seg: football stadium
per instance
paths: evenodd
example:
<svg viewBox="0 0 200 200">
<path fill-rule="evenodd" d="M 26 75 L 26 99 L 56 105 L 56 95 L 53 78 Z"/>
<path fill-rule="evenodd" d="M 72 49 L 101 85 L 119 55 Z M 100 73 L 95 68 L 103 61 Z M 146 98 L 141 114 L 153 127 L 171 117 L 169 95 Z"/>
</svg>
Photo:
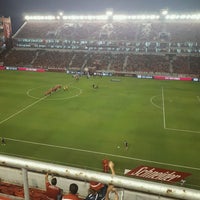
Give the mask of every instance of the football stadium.
<svg viewBox="0 0 200 200">
<path fill-rule="evenodd" d="M 86 15 L 71 14 L 45 15 L 26 15 L 24 24 L 12 36 L 11 18 L 1 17 L 1 37 L 0 70 L 0 131 L 1 145 L 0 152 L 1 156 L 15 159 L 46 163 L 46 170 L 50 165 L 66 166 L 70 168 L 101 173 L 105 160 L 111 160 L 115 165 L 115 171 L 118 176 L 151 184 L 152 188 L 144 190 L 133 187 L 131 191 L 143 191 L 147 197 L 136 194 L 134 199 L 199 199 L 200 181 L 200 160 L 198 156 L 200 136 L 200 55 L 200 13 L 171 13 L 167 10 L 162 10 L 158 13 L 126 15 L 109 10 L 105 13 Z M 173 188 L 163 194 L 158 192 L 154 198 L 147 195 L 154 192 L 153 184 L 167 185 Z M 176 195 L 176 187 L 184 191 L 192 191 L 193 198 L 189 198 L 181 194 Z M 63 174 L 55 170 L 54 174 L 61 177 Z M 125 195 L 119 199 L 133 199 Z M 6 180 L 3 170 L 0 178 Z M 131 189 L 115 184 L 120 188 Z M 73 180 L 80 179 L 72 175 Z M 6 165 L 1 159 L 1 165 Z M 32 172 L 37 171 L 30 168 Z"/>
</svg>

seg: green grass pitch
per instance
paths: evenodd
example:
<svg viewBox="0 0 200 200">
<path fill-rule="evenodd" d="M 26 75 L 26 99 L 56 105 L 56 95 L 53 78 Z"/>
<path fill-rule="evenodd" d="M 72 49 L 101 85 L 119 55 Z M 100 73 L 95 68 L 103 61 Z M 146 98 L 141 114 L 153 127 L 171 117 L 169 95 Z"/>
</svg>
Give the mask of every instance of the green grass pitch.
<svg viewBox="0 0 200 200">
<path fill-rule="evenodd" d="M 196 82 L 166 81 L 162 81 L 139 79 L 128 77 L 92 77 L 88 79 L 84 76 L 77 80 L 70 75 L 63 73 L 44 73 L 9 71 L 0 71 L 0 137 L 5 137 L 7 145 L 1 145 L 0 152 L 7 155 L 18 156 L 31 159 L 101 171 L 102 171 L 102 159 L 106 158 L 114 161 L 117 174 L 123 174 L 124 169 L 132 169 L 138 166 L 143 165 L 191 173 L 192 175 L 188 177 L 185 186 L 200 189 L 200 161 L 199 157 L 200 147 L 200 96 L 200 83 Z M 49 96 L 44 96 L 44 92 L 58 84 L 65 86 L 67 85 L 69 89 L 65 91 L 62 88 Z M 124 144 L 125 139 L 128 143 L 128 150 L 125 149 Z M 93 84 L 98 85 L 97 89 L 92 88 Z M 118 79 L 121 81 L 111 81 L 111 79 Z"/>
</svg>

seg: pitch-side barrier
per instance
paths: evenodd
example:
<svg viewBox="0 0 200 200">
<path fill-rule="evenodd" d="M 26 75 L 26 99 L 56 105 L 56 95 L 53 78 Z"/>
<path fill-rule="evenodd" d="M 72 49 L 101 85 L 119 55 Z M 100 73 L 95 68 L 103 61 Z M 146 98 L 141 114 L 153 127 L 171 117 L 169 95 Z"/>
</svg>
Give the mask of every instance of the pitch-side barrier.
<svg viewBox="0 0 200 200">
<path fill-rule="evenodd" d="M 28 171 L 32 172 L 43 173 L 49 172 L 53 174 L 56 174 L 60 176 L 77 180 L 80 180 L 88 182 L 92 180 L 108 184 L 112 184 L 118 187 L 130 190 L 152 194 L 156 194 L 160 196 L 174 198 L 174 199 L 193 200 L 200 200 L 200 191 L 183 187 L 160 183 L 148 181 L 132 178 L 116 175 L 111 175 L 106 173 L 72 167 L 55 164 L 46 163 L 44 162 L 26 159 L 10 156 L 4 155 L 0 155 L 0 166 L 16 168 L 22 170 L 24 188 L 25 192 L 25 199 L 28 199 Z"/>
</svg>

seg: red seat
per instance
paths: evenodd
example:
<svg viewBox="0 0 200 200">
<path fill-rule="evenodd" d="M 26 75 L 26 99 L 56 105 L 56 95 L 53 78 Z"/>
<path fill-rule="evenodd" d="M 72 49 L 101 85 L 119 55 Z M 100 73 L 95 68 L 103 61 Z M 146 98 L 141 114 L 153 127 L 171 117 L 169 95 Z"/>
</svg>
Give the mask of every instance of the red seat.
<svg viewBox="0 0 200 200">
<path fill-rule="evenodd" d="M 2 196 L 0 196 L 0 200 L 12 200 L 10 198 Z"/>
</svg>

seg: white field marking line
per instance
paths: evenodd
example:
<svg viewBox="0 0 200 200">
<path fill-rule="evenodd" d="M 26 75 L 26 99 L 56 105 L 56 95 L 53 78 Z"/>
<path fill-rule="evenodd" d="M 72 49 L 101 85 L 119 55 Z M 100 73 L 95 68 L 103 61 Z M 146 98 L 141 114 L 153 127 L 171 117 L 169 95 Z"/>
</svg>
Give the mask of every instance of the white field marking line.
<svg viewBox="0 0 200 200">
<path fill-rule="evenodd" d="M 154 97 L 151 97 L 150 101 L 152 105 L 159 109 L 163 109 L 161 108 L 163 107 L 159 106 L 153 102 L 154 98 L 158 97 L 156 96 L 152 96 Z"/>
<path fill-rule="evenodd" d="M 60 98 L 56 98 L 48 99 L 49 101 L 60 100 L 65 100 L 77 97 L 81 95 L 82 91 L 82 89 L 75 87 L 71 87 L 76 89 L 79 90 L 79 93 L 68 97 Z M 30 93 L 33 89 L 34 90 L 38 88 L 41 88 L 42 86 L 39 87 L 30 89 L 26 92 L 26 93 L 28 97 L 36 99 L 40 99 L 40 98 L 30 95 Z M 71 83 L 68 84 L 71 85 Z"/>
<path fill-rule="evenodd" d="M 165 113 L 164 98 L 164 91 L 162 87 L 162 92 L 163 106 L 163 118 L 164 128 L 165 130 L 169 130 L 183 132 L 198 133 L 200 133 L 200 131 L 187 130 L 183 129 L 168 128 L 166 126 Z M 198 95 L 197 98 L 200 103 L 200 98 Z"/>
<path fill-rule="evenodd" d="M 67 162 L 61 162 L 53 160 L 45 159 L 41 159 L 37 157 L 29 156 L 27 156 L 21 155 L 21 158 L 25 158 L 33 160 L 37 160 L 50 163 L 62 164 L 63 166 L 63 164 L 66 165 L 71 165 L 81 168 L 83 168 L 83 165 L 76 164 Z M 89 166 L 84 165 L 84 169 L 92 169 L 100 170 L 103 168 L 98 168 L 94 167 L 92 168 Z M 12 156 L 19 157 L 19 154 L 15 154 L 4 152 L 5 154 L 3 155 L 8 155 Z"/>
<path fill-rule="evenodd" d="M 76 94 L 68 97 L 58 98 L 47 99 L 50 101 L 63 100 L 65 100 L 77 97 L 81 95 L 82 93 L 82 89 L 76 87 L 72 87 L 70 88 L 74 88 L 80 91 L 79 92 L 79 93 Z"/>
<path fill-rule="evenodd" d="M 168 128 L 164 128 L 167 130 L 178 131 L 183 132 L 187 132 L 196 133 L 200 133 L 200 131 L 187 130 L 181 129 Z"/>
<path fill-rule="evenodd" d="M 183 168 L 188 169 L 196 170 L 200 171 L 200 168 L 196 168 L 188 166 L 178 165 L 167 163 L 160 162 L 149 160 L 142 159 L 131 157 L 124 156 L 112 154 L 101 152 L 94 151 L 81 149 L 77 148 L 68 147 L 55 145 L 48 144 L 35 142 L 28 141 L 15 139 L 9 138 L 4 138 L 7 140 L 19 142 L 24 143 L 37 145 L 49 147 L 55 148 L 66 149 L 74 151 L 84 152 L 86 153 L 102 155 L 110 156 L 120 158 L 131 160 L 133 160 L 145 162 L 150 163 L 154 163 L 162 165 L 166 165 L 170 166 Z"/>
<path fill-rule="evenodd" d="M 43 100 L 44 99 L 48 97 L 46 96 L 42 98 L 41 98 L 38 100 L 29 105 L 15 113 L 11 115 L 7 118 L 1 121 L 0 120 L 0 124 L 4 123 L 5 122 L 19 114 L 24 111 L 36 104 Z"/>
<path fill-rule="evenodd" d="M 166 128 L 166 121 L 165 110 L 165 106 L 164 93 L 163 86 L 162 89 L 162 102 L 164 103 L 162 103 L 163 117 L 163 124 L 165 130 Z"/>
</svg>

